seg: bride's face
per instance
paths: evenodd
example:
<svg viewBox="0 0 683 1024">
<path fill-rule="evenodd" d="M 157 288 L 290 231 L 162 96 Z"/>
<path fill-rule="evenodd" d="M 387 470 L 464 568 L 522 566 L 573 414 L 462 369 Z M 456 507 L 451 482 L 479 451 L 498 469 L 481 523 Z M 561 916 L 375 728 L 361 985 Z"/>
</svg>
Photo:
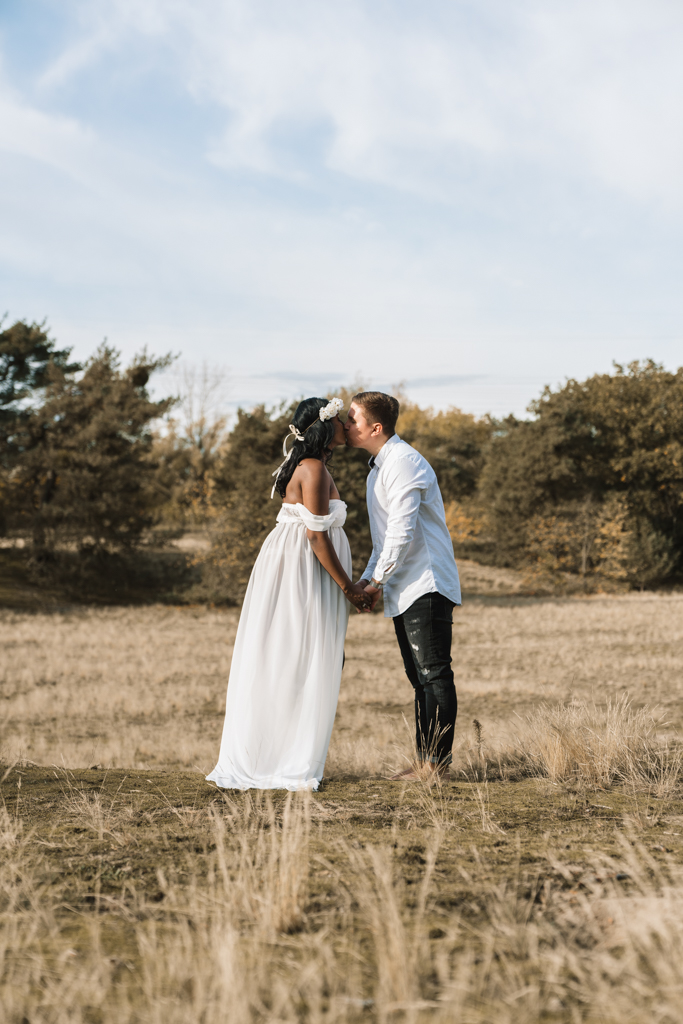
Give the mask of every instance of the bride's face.
<svg viewBox="0 0 683 1024">
<path fill-rule="evenodd" d="M 331 446 L 335 446 L 344 445 L 346 441 L 344 426 L 340 419 L 338 413 L 331 421 L 334 426 L 335 430 L 331 444 Z"/>
</svg>

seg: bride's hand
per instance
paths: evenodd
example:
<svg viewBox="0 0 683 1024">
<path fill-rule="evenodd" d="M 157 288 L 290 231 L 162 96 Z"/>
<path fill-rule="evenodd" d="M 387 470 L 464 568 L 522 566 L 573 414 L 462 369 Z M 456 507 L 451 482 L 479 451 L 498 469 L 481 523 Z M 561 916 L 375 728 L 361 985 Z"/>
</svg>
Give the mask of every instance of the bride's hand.
<svg viewBox="0 0 683 1024">
<path fill-rule="evenodd" d="M 360 612 L 370 610 L 371 600 L 370 595 L 365 594 L 365 589 L 359 584 L 352 584 L 345 590 L 345 596 L 354 607 Z"/>
</svg>

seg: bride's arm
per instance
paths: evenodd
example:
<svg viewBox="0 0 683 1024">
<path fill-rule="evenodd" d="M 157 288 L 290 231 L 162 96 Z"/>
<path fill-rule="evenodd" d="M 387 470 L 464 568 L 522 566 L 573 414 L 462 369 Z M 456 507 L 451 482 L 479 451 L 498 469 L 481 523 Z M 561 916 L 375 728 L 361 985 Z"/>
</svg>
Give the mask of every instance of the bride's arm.
<svg viewBox="0 0 683 1024">
<path fill-rule="evenodd" d="M 358 609 L 365 608 L 369 603 L 369 599 L 362 587 L 353 583 L 342 566 L 331 542 L 328 532 L 307 530 L 307 537 L 314 553 L 322 565 L 342 591 L 347 599 Z M 307 459 L 297 467 L 301 484 L 303 503 L 307 509 L 315 515 L 325 516 L 329 514 L 330 477 L 324 465 L 317 460 Z"/>
</svg>

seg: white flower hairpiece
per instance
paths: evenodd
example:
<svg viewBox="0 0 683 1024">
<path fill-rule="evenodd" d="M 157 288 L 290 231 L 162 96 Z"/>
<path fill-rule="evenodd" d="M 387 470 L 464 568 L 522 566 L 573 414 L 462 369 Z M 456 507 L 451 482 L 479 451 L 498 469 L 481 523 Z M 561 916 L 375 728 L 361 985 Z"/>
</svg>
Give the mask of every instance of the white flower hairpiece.
<svg viewBox="0 0 683 1024">
<path fill-rule="evenodd" d="M 280 474 L 293 454 L 293 447 L 287 450 L 287 442 L 292 435 L 296 441 L 304 441 L 304 435 L 308 429 L 318 421 L 314 420 L 305 430 L 303 434 L 296 428 L 294 424 L 289 424 L 289 434 L 287 434 L 283 442 L 283 454 L 285 458 L 278 468 L 271 474 L 276 478 L 271 491 L 271 499 L 274 497 L 275 491 Z M 337 415 L 343 407 L 343 400 L 335 396 L 327 405 L 320 409 L 319 414 L 319 420 L 324 422 L 332 418 Z"/>
<path fill-rule="evenodd" d="M 319 418 L 322 422 L 328 420 L 339 414 L 343 407 L 343 401 L 340 397 L 335 397 L 324 407 L 319 410 Z"/>
</svg>

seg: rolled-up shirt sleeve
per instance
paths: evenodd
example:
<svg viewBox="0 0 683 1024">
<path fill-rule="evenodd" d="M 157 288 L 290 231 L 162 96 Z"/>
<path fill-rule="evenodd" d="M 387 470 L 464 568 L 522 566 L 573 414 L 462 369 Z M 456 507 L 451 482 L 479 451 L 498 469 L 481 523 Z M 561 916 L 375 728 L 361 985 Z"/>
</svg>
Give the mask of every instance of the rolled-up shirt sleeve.
<svg viewBox="0 0 683 1024">
<path fill-rule="evenodd" d="M 400 567 L 413 540 L 422 497 L 428 483 L 424 468 L 420 464 L 421 460 L 408 457 L 399 460 L 390 469 L 386 483 L 386 491 L 388 506 L 387 525 L 383 548 L 377 557 L 374 552 L 366 571 L 371 570 L 371 578 L 381 585 Z"/>
</svg>

